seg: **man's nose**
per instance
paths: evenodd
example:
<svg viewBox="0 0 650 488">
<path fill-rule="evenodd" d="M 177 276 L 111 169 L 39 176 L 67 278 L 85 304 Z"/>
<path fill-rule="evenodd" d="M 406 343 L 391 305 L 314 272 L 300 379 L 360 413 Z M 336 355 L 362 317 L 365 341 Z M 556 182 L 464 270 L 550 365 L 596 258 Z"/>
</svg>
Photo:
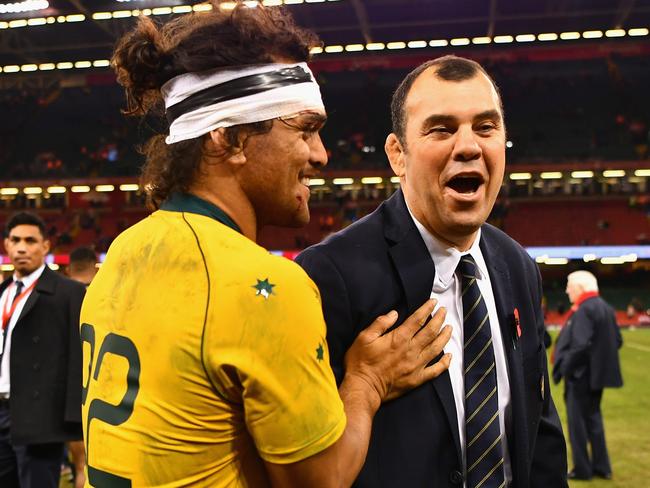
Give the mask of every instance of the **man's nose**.
<svg viewBox="0 0 650 488">
<path fill-rule="evenodd" d="M 461 126 L 458 130 L 456 136 L 456 140 L 453 151 L 453 159 L 457 161 L 468 162 L 479 158 L 482 154 L 482 150 L 478 142 L 477 136 L 471 126 Z"/>
<path fill-rule="evenodd" d="M 310 138 L 309 144 L 310 150 L 310 164 L 315 167 L 323 167 L 327 165 L 328 161 L 327 151 L 324 146 L 321 138 L 319 134 L 315 134 L 314 136 Z"/>
</svg>

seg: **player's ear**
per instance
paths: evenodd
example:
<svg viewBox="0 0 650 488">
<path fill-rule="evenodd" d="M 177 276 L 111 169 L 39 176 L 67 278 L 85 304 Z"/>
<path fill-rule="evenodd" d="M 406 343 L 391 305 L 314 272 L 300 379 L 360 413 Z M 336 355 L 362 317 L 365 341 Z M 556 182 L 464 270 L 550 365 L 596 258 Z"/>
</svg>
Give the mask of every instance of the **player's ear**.
<svg viewBox="0 0 650 488">
<path fill-rule="evenodd" d="M 238 137 L 237 143 L 233 146 L 227 138 L 225 133 L 226 129 L 224 128 L 219 128 L 210 132 L 208 140 L 206 142 L 206 150 L 208 151 L 208 155 L 222 155 L 222 159 L 226 162 L 237 165 L 244 164 L 246 160 L 245 154 L 243 148 L 243 141 L 241 137 Z M 211 154 L 210 150 L 214 151 Z"/>
<path fill-rule="evenodd" d="M 398 137 L 395 133 L 390 133 L 387 137 L 384 148 L 392 169 L 396 176 L 403 177 L 405 174 L 405 151 L 403 146 Z"/>
</svg>

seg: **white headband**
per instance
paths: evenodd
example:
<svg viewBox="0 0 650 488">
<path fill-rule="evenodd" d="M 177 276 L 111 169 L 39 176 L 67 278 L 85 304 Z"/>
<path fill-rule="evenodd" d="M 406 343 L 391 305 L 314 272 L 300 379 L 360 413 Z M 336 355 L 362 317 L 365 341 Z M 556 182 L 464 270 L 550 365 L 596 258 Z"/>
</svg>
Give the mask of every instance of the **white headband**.
<svg viewBox="0 0 650 488">
<path fill-rule="evenodd" d="M 239 67 L 232 69 L 225 68 L 203 72 L 182 74 L 171 79 L 162 86 L 161 91 L 164 100 L 167 117 L 170 125 L 166 143 L 170 144 L 198 137 L 218 128 L 262 121 L 295 114 L 307 110 L 325 110 L 319 87 L 306 63 L 295 64 L 268 64 Z"/>
</svg>

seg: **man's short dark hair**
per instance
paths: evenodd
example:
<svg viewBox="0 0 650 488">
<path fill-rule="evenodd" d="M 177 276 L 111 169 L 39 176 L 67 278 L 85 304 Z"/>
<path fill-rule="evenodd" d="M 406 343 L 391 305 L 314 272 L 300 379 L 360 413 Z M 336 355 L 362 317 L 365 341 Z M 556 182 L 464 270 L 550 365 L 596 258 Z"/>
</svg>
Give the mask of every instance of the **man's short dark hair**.
<svg viewBox="0 0 650 488">
<path fill-rule="evenodd" d="M 5 226 L 5 237 L 8 237 L 12 229 L 20 225 L 32 225 L 38 227 L 40 232 L 44 239 L 46 238 L 46 229 L 44 221 L 37 215 L 33 213 L 29 212 L 18 212 L 11 217 L 7 222 Z"/>
<path fill-rule="evenodd" d="M 93 267 L 97 261 L 97 257 L 95 251 L 91 247 L 85 246 L 81 246 L 74 249 L 70 252 L 69 258 L 71 266 L 77 264 L 86 266 L 92 264 Z"/>
<path fill-rule="evenodd" d="M 435 67 L 435 76 L 441 80 L 458 82 L 472 79 L 480 73 L 482 73 L 487 77 L 494 87 L 499 98 L 499 105 L 503 116 L 503 109 L 500 94 L 497 86 L 494 81 L 479 63 L 472 60 L 451 55 L 447 55 L 426 62 L 420 65 L 410 72 L 402 81 L 395 91 L 392 98 L 391 105 L 392 129 L 402 144 L 405 145 L 406 118 L 405 107 L 405 103 L 408 95 L 416 79 L 425 71 L 430 68 Z"/>
</svg>

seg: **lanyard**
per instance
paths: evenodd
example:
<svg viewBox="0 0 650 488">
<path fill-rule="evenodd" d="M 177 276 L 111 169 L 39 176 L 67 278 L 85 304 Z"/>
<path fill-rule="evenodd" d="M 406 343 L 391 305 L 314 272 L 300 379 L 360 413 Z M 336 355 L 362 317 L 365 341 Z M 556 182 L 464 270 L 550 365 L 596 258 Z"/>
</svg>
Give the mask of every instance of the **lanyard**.
<svg viewBox="0 0 650 488">
<path fill-rule="evenodd" d="M 10 299 L 11 293 L 7 292 L 5 305 L 2 312 L 2 329 L 3 331 L 7 329 L 9 321 L 13 314 L 17 306 L 25 297 L 28 294 L 33 290 L 38 280 L 36 280 L 18 296 L 12 300 Z M 11 285 L 16 287 L 15 283 Z"/>
</svg>

